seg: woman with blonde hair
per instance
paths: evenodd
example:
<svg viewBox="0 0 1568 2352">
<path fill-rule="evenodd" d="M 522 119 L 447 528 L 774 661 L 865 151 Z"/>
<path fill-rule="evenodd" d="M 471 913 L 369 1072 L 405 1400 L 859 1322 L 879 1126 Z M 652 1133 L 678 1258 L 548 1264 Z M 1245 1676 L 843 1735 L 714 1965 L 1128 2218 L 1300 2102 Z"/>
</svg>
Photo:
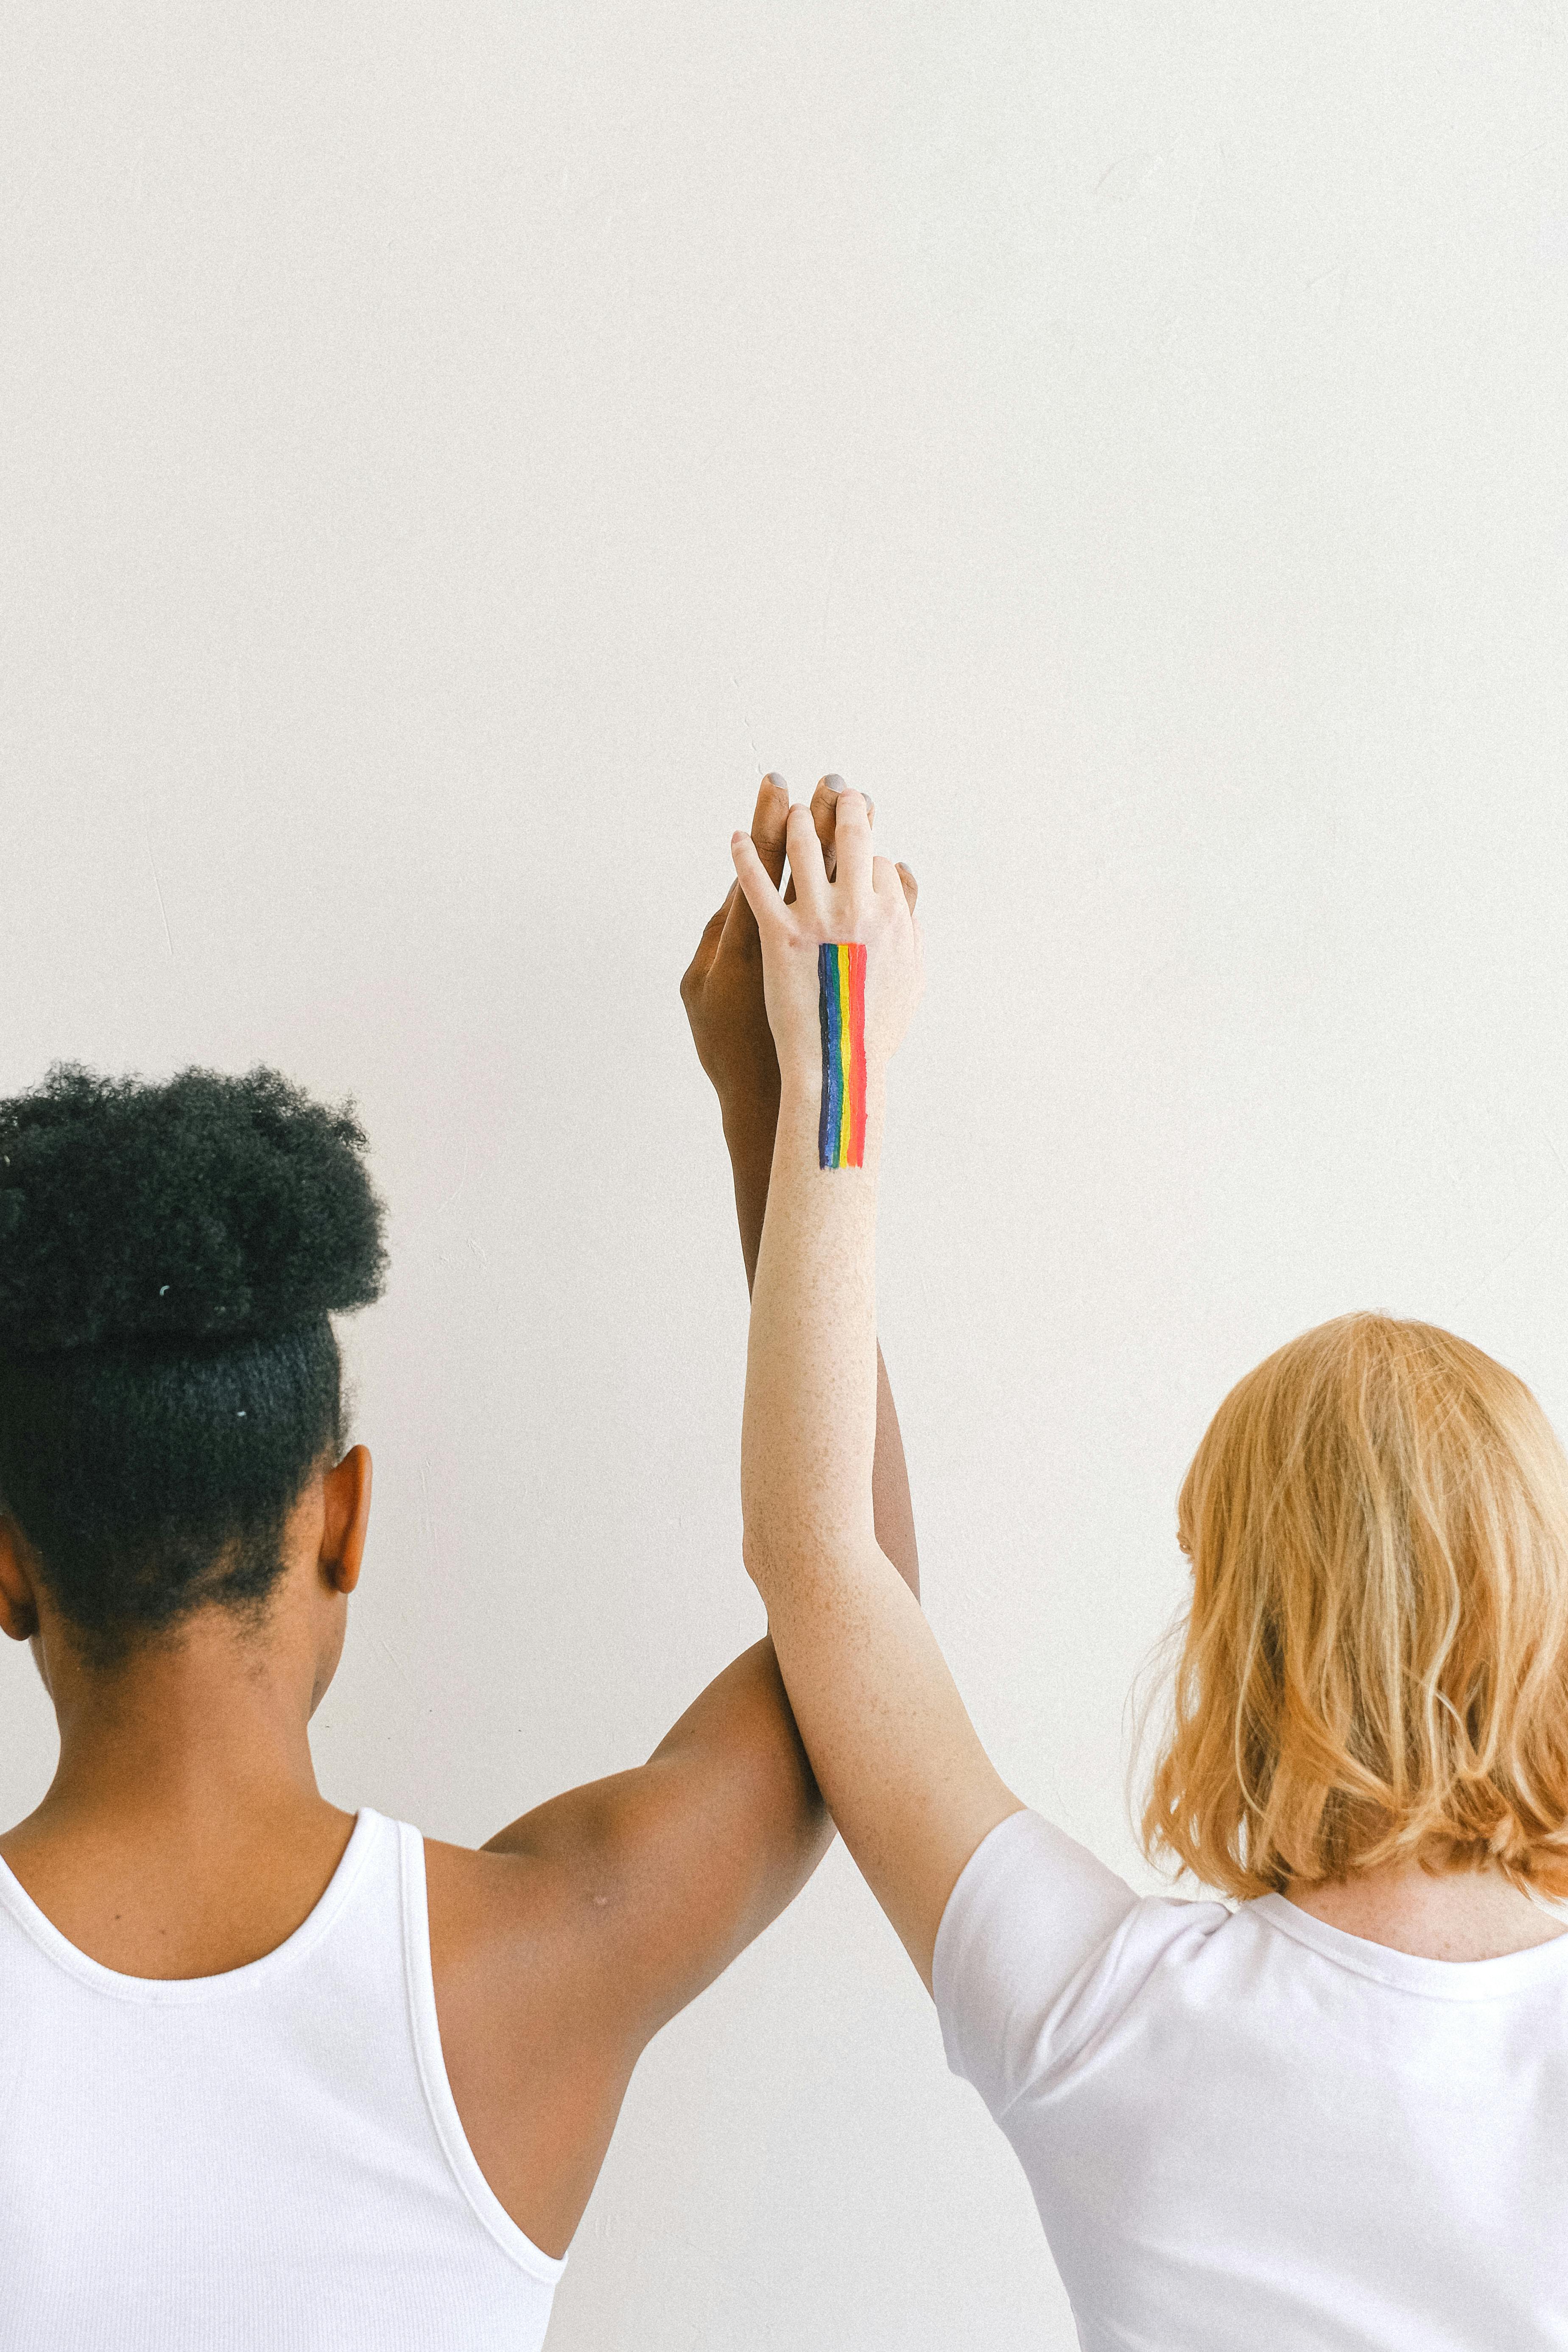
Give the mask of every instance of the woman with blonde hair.
<svg viewBox="0 0 1568 2352">
<path fill-rule="evenodd" d="M 1142 1898 L 1005 1788 L 982 1749 L 921 1609 L 877 1544 L 870 1505 L 876 1398 L 873 1243 L 887 1066 L 921 992 L 921 947 L 907 877 L 873 854 L 863 803 L 840 796 L 832 878 L 805 810 L 787 821 L 795 898 L 783 898 L 742 835 L 732 848 L 757 924 L 782 1087 L 773 1174 L 753 1297 L 742 1465 L 746 1549 L 803 1739 L 838 1827 L 936 2001 L 950 2064 L 975 2085 L 1023 2162 L 1088 2352 L 1523 2351 L 1568 2342 L 1568 1936 L 1535 1898 L 1568 1893 L 1568 1464 L 1529 1390 L 1473 1347 L 1431 1326 L 1352 1315 L 1292 1340 L 1231 1391 L 1202 1442 L 1179 1502 L 1193 1583 L 1168 1727 L 1142 1824 L 1149 1854 L 1173 1860 L 1230 1901 Z"/>
</svg>

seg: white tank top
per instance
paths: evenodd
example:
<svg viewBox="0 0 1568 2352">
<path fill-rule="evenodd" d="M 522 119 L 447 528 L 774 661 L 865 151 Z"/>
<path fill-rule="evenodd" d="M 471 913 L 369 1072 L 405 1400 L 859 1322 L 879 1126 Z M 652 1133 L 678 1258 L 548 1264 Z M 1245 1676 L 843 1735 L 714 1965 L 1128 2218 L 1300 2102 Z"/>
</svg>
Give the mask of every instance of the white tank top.
<svg viewBox="0 0 1568 2352">
<path fill-rule="evenodd" d="M 10 2352 L 538 2352 L 563 2264 L 534 2247 L 491 2192 L 466 2140 L 442 2062 L 430 1964 L 423 1843 L 418 1830 L 362 1808 L 337 1871 L 309 1918 L 272 1953 L 228 1973 L 185 1980 L 154 1980 L 118 1974 L 80 1953 L 47 1919 L 0 1860 L 0 2347 Z"/>
</svg>

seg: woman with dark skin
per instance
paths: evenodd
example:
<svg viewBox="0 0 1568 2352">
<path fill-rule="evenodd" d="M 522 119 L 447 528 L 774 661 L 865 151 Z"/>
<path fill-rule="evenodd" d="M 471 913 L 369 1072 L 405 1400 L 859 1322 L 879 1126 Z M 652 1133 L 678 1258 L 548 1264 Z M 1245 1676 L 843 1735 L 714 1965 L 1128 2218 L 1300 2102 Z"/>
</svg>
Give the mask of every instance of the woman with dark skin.
<svg viewBox="0 0 1568 2352">
<path fill-rule="evenodd" d="M 503 1828 L 479 1852 L 426 1840 L 431 1959 L 442 2053 L 464 2132 L 485 2177 L 512 2221 L 548 2255 L 563 2254 L 587 2203 L 639 2052 L 794 1898 L 833 1834 L 797 1737 L 769 1639 L 735 1659 L 687 1710 L 644 1765 L 552 1799 Z M 0 1626 L 31 1646 L 60 1724 L 59 1768 L 41 1804 L 0 1839 L 0 1856 L 46 1920 L 99 1965 L 132 1978 L 201 1979 L 240 1969 L 282 1944 L 317 1906 L 344 1853 L 356 1820 L 318 1791 L 307 1727 L 337 1667 L 367 1539 L 372 1486 L 370 1453 L 361 1444 L 314 1469 L 286 1519 L 283 1569 L 259 1635 L 229 1607 L 204 1606 L 170 1643 L 142 1645 L 111 1673 L 89 1664 L 52 1598 L 47 1570 L 15 1517 L 0 1516 Z M 778 1071 L 764 1008 L 756 919 L 734 888 L 706 929 L 681 991 L 699 1055 L 720 1096 L 749 1282 L 763 1227 L 778 1098 Z M 898 1423 L 882 1374 L 876 1452 L 878 1539 L 916 1588 L 915 1540 Z M 752 838 L 774 880 L 783 873 L 787 792 L 771 777 L 760 791 Z M 832 855 L 836 780 L 826 780 L 812 805 L 826 854 Z"/>
</svg>

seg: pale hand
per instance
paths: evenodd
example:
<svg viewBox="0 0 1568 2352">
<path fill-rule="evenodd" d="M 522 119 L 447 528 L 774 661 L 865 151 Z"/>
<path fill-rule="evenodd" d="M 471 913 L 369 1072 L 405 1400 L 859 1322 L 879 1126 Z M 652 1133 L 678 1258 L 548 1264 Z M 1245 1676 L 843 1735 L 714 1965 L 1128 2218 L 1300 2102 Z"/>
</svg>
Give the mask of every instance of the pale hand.
<svg viewBox="0 0 1568 2352">
<path fill-rule="evenodd" d="M 879 1071 L 900 1042 L 922 990 L 922 953 L 920 926 L 912 912 L 913 884 L 890 859 L 874 856 L 868 808 L 863 794 L 844 791 L 837 798 L 835 872 L 830 880 L 821 843 L 805 803 L 791 806 L 786 825 L 786 846 L 795 896 L 789 903 L 769 876 L 749 835 L 737 831 L 731 843 L 740 886 L 756 919 L 762 946 L 766 1005 L 784 1083 L 809 1084 L 822 1068 L 817 950 L 825 942 L 858 943 L 866 946 L 865 1041 L 868 1065 Z"/>
</svg>

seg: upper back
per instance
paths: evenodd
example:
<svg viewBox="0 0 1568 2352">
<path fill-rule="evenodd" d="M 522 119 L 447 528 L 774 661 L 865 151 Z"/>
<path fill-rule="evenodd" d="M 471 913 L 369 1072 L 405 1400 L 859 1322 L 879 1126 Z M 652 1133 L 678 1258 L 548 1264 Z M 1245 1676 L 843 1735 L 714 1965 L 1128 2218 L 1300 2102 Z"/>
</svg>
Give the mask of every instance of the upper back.
<svg viewBox="0 0 1568 2352">
<path fill-rule="evenodd" d="M 423 1842 L 416 1830 L 363 1809 L 328 1889 L 297 1932 L 263 1958 L 221 1975 L 172 1979 L 120 1975 L 75 1949 L 0 1866 L 0 2267 L 5 2275 L 0 2347 L 175 2352 L 222 2344 L 227 2352 L 397 2352 L 442 2345 L 524 2352 L 542 2343 L 560 2263 L 539 2251 L 510 2218 L 481 2173 L 458 2115 L 443 2059 L 431 1972 Z"/>
<path fill-rule="evenodd" d="M 980 1850 L 954 1890 L 938 1944 L 936 1989 L 951 2063 L 978 2086 L 1023 2161 L 1089 2351 L 1149 2341 L 1167 2352 L 1293 2352 L 1355 2346 L 1357 2352 L 1515 2351 L 1568 2341 L 1568 1937 L 1494 1960 L 1456 1964 L 1389 1950 L 1310 1917 L 1277 1895 L 1242 1906 L 1142 1900 L 1061 1834 L 1026 1812 L 1011 1817 Z"/>
</svg>

